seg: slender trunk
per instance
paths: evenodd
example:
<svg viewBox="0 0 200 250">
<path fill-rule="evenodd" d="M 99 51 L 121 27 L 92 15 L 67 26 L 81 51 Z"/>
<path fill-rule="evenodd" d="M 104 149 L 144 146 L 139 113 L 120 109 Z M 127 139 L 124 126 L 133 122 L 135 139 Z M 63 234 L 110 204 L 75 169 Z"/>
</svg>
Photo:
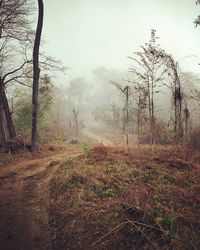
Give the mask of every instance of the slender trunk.
<svg viewBox="0 0 200 250">
<path fill-rule="evenodd" d="M 126 86 L 123 91 L 123 92 L 125 95 L 125 101 L 124 112 L 123 131 L 126 137 L 126 143 L 128 146 L 129 142 L 128 130 L 129 114 L 129 86 Z"/>
<path fill-rule="evenodd" d="M 44 11 L 43 0 L 38 0 L 38 11 L 39 9 L 37 28 L 35 37 L 35 41 L 33 51 L 33 84 L 32 103 L 32 127 L 31 146 L 31 151 L 35 153 L 38 149 L 38 123 L 39 107 L 38 102 L 39 82 L 40 73 L 39 62 L 39 53 L 41 37 L 43 24 L 43 19 Z"/>
<path fill-rule="evenodd" d="M 174 126 L 175 140 L 176 145 L 178 141 L 177 138 L 178 140 L 177 135 L 177 99 L 176 95 L 177 97 L 176 91 L 177 93 L 176 87 L 175 85 L 174 101 Z"/>
<path fill-rule="evenodd" d="M 126 144 L 129 145 L 129 138 L 128 134 L 129 130 L 128 132 L 129 128 L 128 130 L 129 116 L 129 106 L 128 108 L 129 104 L 128 106 L 129 102 L 129 86 L 127 86 L 126 89 Z"/>
<path fill-rule="evenodd" d="M 73 109 L 73 113 L 75 122 L 75 125 L 76 129 L 75 127 L 76 131 L 75 134 L 76 138 L 79 138 L 79 128 L 78 115 L 78 111 L 75 111 L 75 109 Z"/>
<path fill-rule="evenodd" d="M 171 58 L 171 61 L 173 65 L 174 77 L 175 77 L 174 86 L 174 99 L 175 117 L 175 122 L 174 126 L 175 134 L 175 142 L 176 144 L 179 143 L 180 139 L 181 138 L 183 134 L 182 119 L 182 94 L 181 85 L 179 77 L 177 67 L 178 69 L 178 63 L 175 64 L 173 60 Z"/>
<path fill-rule="evenodd" d="M 150 87 L 150 83 L 148 79 L 148 106 L 149 120 L 149 143 L 152 144 L 152 119 L 151 104 L 151 98 Z"/>
<path fill-rule="evenodd" d="M 2 105 L 1 100 L 0 98 L 0 144 L 2 147 L 4 151 L 4 149 L 6 141 L 6 134 L 4 126 L 4 121 L 3 123 L 4 119 L 3 109 Z"/>
<path fill-rule="evenodd" d="M 4 88 L 2 80 L 0 78 L 0 96 L 1 102 L 5 116 L 6 124 L 8 132 L 8 136 L 10 140 L 14 139 L 16 136 L 15 128 L 12 117 L 12 114 L 11 114 L 8 102 Z"/>
<path fill-rule="evenodd" d="M 123 134 L 125 134 L 126 128 L 126 122 L 125 113 L 126 109 L 124 107 L 123 112 L 123 129 L 122 127 Z"/>
<path fill-rule="evenodd" d="M 175 119 L 174 123 L 175 139 L 175 143 L 177 144 L 180 140 L 183 134 L 182 117 L 182 96 L 181 91 L 180 84 L 181 83 L 177 82 L 175 84 L 174 102 L 174 106 L 175 114 L 174 112 Z"/>
<path fill-rule="evenodd" d="M 155 57 L 152 63 L 152 68 L 151 83 L 151 127 L 152 139 L 151 144 L 154 144 L 155 140 L 155 122 L 154 107 L 154 86 L 155 72 L 154 74 L 155 68 Z"/>
<path fill-rule="evenodd" d="M 152 79 L 151 92 L 151 129 L 152 139 L 151 144 L 154 144 L 154 102 L 153 87 L 153 81 Z"/>
<path fill-rule="evenodd" d="M 138 146 L 140 143 L 140 117 L 139 110 L 138 108 L 137 119 L 137 132 L 138 142 Z"/>
<path fill-rule="evenodd" d="M 179 107 L 178 113 L 179 127 L 179 137 L 181 138 L 183 134 L 182 119 L 182 96 L 180 82 L 178 84 L 179 101 L 178 109 Z"/>
<path fill-rule="evenodd" d="M 141 93 L 139 88 L 139 95 L 137 109 L 137 129 L 138 143 L 139 146 L 140 142 L 140 119 L 142 110 L 141 105 L 142 105 L 141 102 Z"/>
</svg>

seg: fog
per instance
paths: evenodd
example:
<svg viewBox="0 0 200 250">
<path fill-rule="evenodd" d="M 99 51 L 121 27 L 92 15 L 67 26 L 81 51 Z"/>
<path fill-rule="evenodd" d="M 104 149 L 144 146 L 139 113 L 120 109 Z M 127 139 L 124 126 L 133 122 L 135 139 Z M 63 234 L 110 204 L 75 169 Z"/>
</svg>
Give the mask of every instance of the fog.
<svg viewBox="0 0 200 250">
<path fill-rule="evenodd" d="M 155 0 L 144 1 L 138 0 L 133 1 L 129 0 L 113 0 L 107 1 L 87 0 L 83 1 L 79 0 L 59 1 L 47 0 L 45 4 L 45 12 L 43 36 L 44 44 L 43 49 L 47 54 L 59 59 L 66 68 L 66 72 L 59 72 L 54 75 L 53 82 L 56 94 L 54 109 L 55 121 L 64 131 L 71 127 L 75 127 L 75 120 L 74 113 L 78 115 L 79 125 L 83 128 L 100 127 L 115 128 L 117 123 L 120 130 L 124 129 L 125 115 L 125 92 L 121 91 L 128 85 L 130 89 L 129 110 L 129 131 L 136 133 L 137 128 L 138 94 L 133 83 L 137 83 L 136 76 L 130 75 L 130 68 L 134 62 L 127 57 L 135 57 L 134 53 L 140 51 L 150 39 L 152 29 L 156 30 L 157 41 L 161 48 L 165 50 L 168 55 L 172 55 L 175 61 L 179 66 L 179 74 L 183 76 L 181 80 L 184 96 L 182 115 L 184 120 L 184 111 L 187 107 L 192 114 L 191 123 L 199 116 L 198 107 L 195 103 L 187 98 L 191 93 L 192 89 L 198 88 L 197 80 L 200 68 L 200 53 L 199 49 L 200 33 L 199 28 L 195 28 L 194 20 L 199 14 L 200 6 L 189 0 L 175 1 L 171 0 L 167 1 Z M 165 75 L 165 83 L 155 88 L 154 104 L 155 108 L 155 117 L 158 123 L 165 127 L 174 124 L 173 93 L 165 84 L 172 85 Z M 148 112 L 147 108 L 143 115 L 144 135 L 148 130 L 145 120 Z M 121 89 L 117 88 L 112 82 L 117 83 Z"/>
<path fill-rule="evenodd" d="M 64 85 L 70 82 L 72 78 L 80 77 L 91 78 L 93 70 L 101 66 L 111 69 L 115 69 L 121 71 L 127 71 L 130 62 L 127 60 L 127 56 L 131 55 L 133 51 L 138 51 L 140 46 L 149 40 L 150 31 L 152 28 L 157 30 L 157 34 L 160 38 L 160 43 L 162 47 L 170 53 L 174 55 L 177 60 L 189 55 L 200 56 L 199 47 L 200 34 L 199 29 L 195 29 L 193 21 L 199 13 L 200 7 L 195 5 L 195 1 L 187 0 L 180 0 L 176 1 L 172 0 L 165 1 L 161 0 L 150 0 L 146 1 L 136 0 L 112 0 L 108 1 L 104 0 L 68 0 L 70 1 L 60 0 L 59 2 L 52 0 L 45 0 L 45 14 L 43 38 L 47 41 L 45 48 L 49 54 L 53 55 L 62 60 L 65 66 L 70 68 L 66 73 L 66 75 L 58 77 L 58 83 Z M 199 72 L 198 58 L 189 58 L 180 61 L 184 70 L 188 71 Z"/>
<path fill-rule="evenodd" d="M 142 249 L 200 249 L 200 77 L 200 0 L 36 0 L 0 0 L 0 206 L 0 249 L 38 250 L 43 249 L 55 250 L 74 249 Z"/>
</svg>

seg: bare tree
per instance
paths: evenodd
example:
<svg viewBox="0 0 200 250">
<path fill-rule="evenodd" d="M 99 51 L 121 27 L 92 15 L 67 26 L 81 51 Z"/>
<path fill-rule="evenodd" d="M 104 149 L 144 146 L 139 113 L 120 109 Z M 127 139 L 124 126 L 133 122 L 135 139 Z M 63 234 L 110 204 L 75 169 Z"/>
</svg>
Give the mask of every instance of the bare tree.
<svg viewBox="0 0 200 250">
<path fill-rule="evenodd" d="M 162 69 L 163 63 L 160 58 L 157 52 L 161 52 L 162 50 L 156 42 L 158 38 L 157 36 L 156 38 L 156 30 L 152 29 L 151 32 L 151 37 L 149 42 L 144 45 L 146 46 L 141 46 L 142 50 L 143 51 L 134 53 L 134 57 L 129 57 L 134 63 L 130 69 L 130 70 L 133 74 L 138 76 L 145 86 L 148 100 L 149 125 L 149 140 L 151 144 L 153 144 L 155 140 L 155 111 L 154 94 L 159 92 L 156 89 L 157 85 L 158 87 L 159 82 L 162 82 L 165 71 L 166 70 Z"/>
<path fill-rule="evenodd" d="M 121 85 L 115 82 L 111 81 L 112 84 L 118 88 L 116 89 L 119 89 L 121 93 L 125 96 L 125 100 L 123 112 L 123 132 L 126 136 L 126 143 L 128 146 L 129 142 L 128 130 L 129 118 L 129 102 L 130 92 L 130 88 L 127 84 L 125 87 L 119 86 Z"/>
<path fill-rule="evenodd" d="M 23 57 L 21 63 L 18 57 L 19 64 L 15 63 L 16 59 L 21 53 L 20 48 L 25 48 L 27 43 L 30 32 L 30 20 L 27 15 L 31 14 L 32 8 L 31 2 L 26 0 L 0 0 L 0 97 L 2 105 L 3 112 L 5 113 L 5 118 L 8 134 L 8 139 L 14 139 L 16 135 L 15 128 L 12 117 L 12 114 L 10 110 L 5 88 L 7 84 L 14 80 L 18 81 L 19 77 L 22 76 L 22 72 L 24 72 L 24 68 L 28 62 L 25 62 Z"/>
<path fill-rule="evenodd" d="M 175 142 L 178 143 L 178 141 L 183 135 L 183 126 L 182 122 L 183 110 L 183 92 L 181 83 L 178 71 L 178 62 L 175 62 L 175 61 L 172 56 L 163 51 L 161 52 L 157 52 L 158 55 L 163 61 L 166 67 L 166 71 L 168 72 L 168 76 L 173 80 L 169 82 L 172 83 L 169 85 L 165 83 L 166 86 L 171 90 L 172 94 L 172 101 L 174 112 L 174 128 L 175 138 Z"/>
<path fill-rule="evenodd" d="M 139 82 L 138 82 L 134 84 L 135 94 L 136 107 L 137 125 L 137 130 L 138 144 L 140 144 L 141 136 L 141 132 L 142 124 L 144 123 L 143 120 L 145 120 L 146 115 L 147 99 L 148 94 L 144 85 Z"/>
<path fill-rule="evenodd" d="M 38 149 L 38 117 L 39 107 L 38 102 L 39 82 L 40 73 L 39 62 L 39 56 L 41 37 L 43 25 L 43 19 L 44 11 L 43 0 L 38 0 L 38 20 L 34 46 L 33 51 L 33 83 L 32 102 L 32 127 L 31 144 L 31 148 L 32 152 L 36 152 Z"/>
<path fill-rule="evenodd" d="M 12 116 L 12 113 L 9 106 L 9 102 L 7 98 L 7 89 L 14 83 L 23 85 L 29 87 L 31 87 L 30 81 L 33 77 L 33 73 L 32 64 L 33 60 L 31 51 L 33 50 L 34 33 L 31 28 L 31 15 L 34 9 L 32 4 L 32 0 L 0 0 L 0 99 L 2 104 L 3 114 L 5 118 L 6 132 L 8 133 L 7 140 L 13 140 L 16 136 L 15 127 Z M 42 54 L 40 60 L 40 67 L 46 71 L 53 71 L 57 70 L 61 71 L 65 69 L 60 66 L 60 62 L 46 55 Z"/>
</svg>

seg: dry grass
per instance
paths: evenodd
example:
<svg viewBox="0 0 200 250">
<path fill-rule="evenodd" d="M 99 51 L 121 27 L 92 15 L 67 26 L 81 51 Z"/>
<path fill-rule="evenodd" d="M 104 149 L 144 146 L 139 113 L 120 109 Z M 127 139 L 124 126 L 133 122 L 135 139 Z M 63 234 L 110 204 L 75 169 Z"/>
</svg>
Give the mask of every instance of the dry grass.
<svg viewBox="0 0 200 250">
<path fill-rule="evenodd" d="M 156 149 L 150 150 L 146 148 L 129 150 L 108 148 L 104 147 L 96 147 L 76 158 L 68 158 L 60 164 L 60 169 L 51 183 L 52 209 L 57 216 L 63 221 L 62 232 L 68 239 L 68 245 L 70 249 L 200 249 L 200 186 L 199 182 L 200 176 L 199 162 L 200 157 L 199 153 L 191 150 L 187 150 L 171 148 Z"/>
</svg>

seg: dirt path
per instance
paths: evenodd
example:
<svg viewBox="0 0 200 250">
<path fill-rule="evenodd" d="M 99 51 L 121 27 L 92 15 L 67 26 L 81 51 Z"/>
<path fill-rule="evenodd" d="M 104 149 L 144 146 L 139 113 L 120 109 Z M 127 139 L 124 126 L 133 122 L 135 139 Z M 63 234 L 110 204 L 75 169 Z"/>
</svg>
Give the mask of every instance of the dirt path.
<svg viewBox="0 0 200 250">
<path fill-rule="evenodd" d="M 55 213 L 53 203 L 53 195 L 54 191 L 51 186 L 51 182 L 59 169 L 59 163 L 70 156 L 80 154 L 80 146 L 73 146 L 67 150 L 61 150 L 43 155 L 31 159 L 26 156 L 23 160 L 19 154 L 16 158 L 14 156 L 8 157 L 9 161 L 1 158 L 0 173 L 0 250 L 63 250 L 67 249 L 67 239 L 62 239 L 62 223 L 63 223 Z M 113 146 L 111 142 L 87 130 L 85 132 L 86 136 L 95 140 L 105 146 Z"/>
<path fill-rule="evenodd" d="M 113 143 L 106 139 L 86 129 L 83 131 L 83 133 L 84 135 L 98 142 L 99 143 L 104 145 L 105 146 L 110 147 L 114 146 Z"/>
<path fill-rule="evenodd" d="M 56 226 L 54 228 L 54 222 L 53 214 L 51 210 L 51 195 L 49 187 L 51 179 L 55 175 L 61 161 L 70 155 L 73 155 L 65 152 L 55 154 L 44 159 L 34 160 L 25 160 L 16 164 L 12 165 L 0 170 L 0 249 L 5 250 L 39 250 L 54 249 L 55 242 Z M 74 155 L 78 154 L 78 151 L 73 153 Z"/>
</svg>

